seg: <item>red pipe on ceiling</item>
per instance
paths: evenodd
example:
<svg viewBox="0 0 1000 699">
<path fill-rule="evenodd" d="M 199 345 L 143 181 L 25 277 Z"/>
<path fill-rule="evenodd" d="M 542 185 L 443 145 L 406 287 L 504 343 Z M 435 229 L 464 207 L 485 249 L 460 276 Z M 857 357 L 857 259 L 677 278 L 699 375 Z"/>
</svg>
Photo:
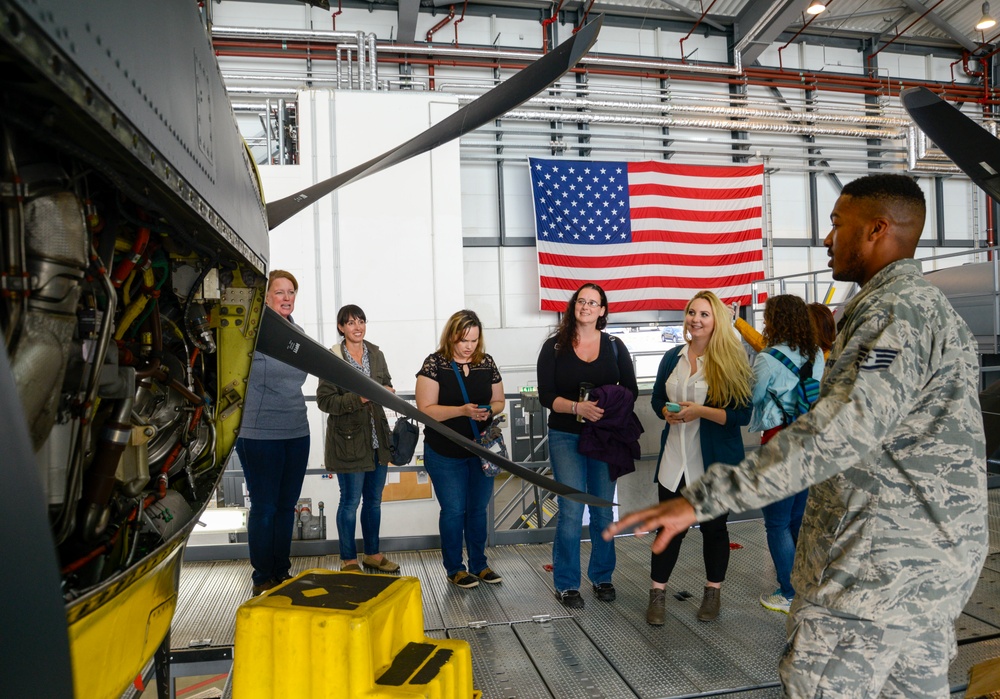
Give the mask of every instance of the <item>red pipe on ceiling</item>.
<svg viewBox="0 0 1000 699">
<path fill-rule="evenodd" d="M 684 43 L 691 35 L 700 24 L 708 13 L 712 8 L 717 0 L 712 0 L 709 6 L 702 13 L 696 22 L 689 31 L 688 34 L 679 41 L 681 62 L 684 62 L 686 59 L 683 48 Z"/>
<path fill-rule="evenodd" d="M 557 21 L 558 14 L 565 0 L 560 0 L 558 5 L 553 12 L 553 13 L 549 18 L 541 20 L 541 24 L 543 36 L 542 41 L 543 53 L 547 53 L 549 44 L 546 29 L 552 24 Z"/>
<path fill-rule="evenodd" d="M 426 42 L 431 44 L 433 35 L 440 29 L 446 25 L 454 17 L 455 11 L 454 5 L 451 5 L 448 15 L 429 30 L 426 35 Z"/>
<path fill-rule="evenodd" d="M 465 16 L 468 3 L 468 0 L 465 0 L 463 6 L 461 17 L 455 21 L 454 26 L 455 37 L 454 44 L 455 48 L 459 45 L 458 36 L 458 25 L 464 21 Z"/>
<path fill-rule="evenodd" d="M 804 90 L 817 90 L 843 92 L 848 94 L 897 95 L 900 88 L 923 86 L 954 102 L 984 102 L 981 89 L 977 87 L 913 80 L 893 79 L 888 86 L 869 77 L 800 72 L 792 73 L 771 68 L 752 67 L 744 69 L 744 77 L 697 73 L 674 73 L 667 69 L 660 71 L 644 69 L 629 70 L 589 67 L 572 69 L 572 73 L 718 83 L 723 84 L 749 84 L 754 86 Z M 308 44 L 282 44 L 278 42 L 244 42 L 216 41 L 216 53 L 221 56 L 264 58 L 311 58 L 315 60 L 335 60 L 335 48 Z M 485 56 L 482 61 L 432 58 L 391 57 L 381 53 L 377 58 L 380 63 L 448 66 L 516 70 L 525 66 L 524 62 L 501 62 Z M 985 99 L 986 104 L 999 104 L 997 98 Z M 414 54 L 420 54 L 420 47 L 414 47 Z"/>
<path fill-rule="evenodd" d="M 779 66 L 779 70 L 783 70 L 783 65 L 781 55 L 783 50 L 789 46 L 816 18 L 820 16 L 819 14 L 810 15 L 810 19 L 806 22 L 803 25 L 789 41 L 784 45 L 778 49 Z M 826 5 L 827 9 L 834 1 L 830 0 Z"/>
<path fill-rule="evenodd" d="M 874 58 L 886 48 L 897 40 L 918 22 L 940 5 L 945 0 L 939 0 L 901 31 L 897 31 L 896 35 L 868 57 L 867 61 L 869 64 L 869 74 L 871 71 L 871 63 Z"/>
<path fill-rule="evenodd" d="M 594 4 L 595 0 L 591 0 L 585 11 L 582 19 L 579 26 L 575 26 L 572 33 L 575 34 L 586 24 L 589 13 Z"/>
<path fill-rule="evenodd" d="M 336 12 L 332 12 L 331 16 L 332 26 L 332 30 L 336 32 L 336 17 L 343 13 L 342 4 L 342 0 L 338 0 L 338 9 Z"/>
</svg>

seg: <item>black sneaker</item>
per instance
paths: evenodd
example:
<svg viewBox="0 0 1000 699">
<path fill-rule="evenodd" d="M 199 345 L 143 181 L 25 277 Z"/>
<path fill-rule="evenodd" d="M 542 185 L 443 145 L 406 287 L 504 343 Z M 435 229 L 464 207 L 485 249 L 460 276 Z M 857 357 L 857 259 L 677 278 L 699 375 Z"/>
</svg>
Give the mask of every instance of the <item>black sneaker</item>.
<svg viewBox="0 0 1000 699">
<path fill-rule="evenodd" d="M 480 580 L 476 577 L 471 575 L 466 571 L 462 570 L 448 577 L 448 580 L 453 584 L 464 589 L 469 589 L 478 586 Z"/>
<path fill-rule="evenodd" d="M 475 576 L 477 577 L 482 581 L 489 584 L 498 584 L 503 582 L 503 578 L 489 567 L 486 567 Z"/>
<path fill-rule="evenodd" d="M 585 605 L 584 600 L 578 590 L 567 590 L 557 594 L 557 597 L 562 604 L 568 608 L 573 609 L 583 609 Z"/>
<path fill-rule="evenodd" d="M 612 583 L 608 582 L 593 585 L 593 590 L 596 596 L 600 600 L 609 602 L 616 600 L 616 591 Z"/>
</svg>

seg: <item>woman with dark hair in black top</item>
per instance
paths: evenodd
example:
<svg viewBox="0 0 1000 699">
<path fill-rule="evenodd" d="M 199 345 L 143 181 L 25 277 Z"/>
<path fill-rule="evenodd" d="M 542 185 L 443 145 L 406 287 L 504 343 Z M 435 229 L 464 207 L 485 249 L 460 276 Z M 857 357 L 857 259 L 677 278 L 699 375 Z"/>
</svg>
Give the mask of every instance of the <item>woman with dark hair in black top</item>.
<svg viewBox="0 0 1000 699">
<path fill-rule="evenodd" d="M 418 408 L 458 433 L 476 441 L 478 432 L 483 431 L 494 414 L 504 411 L 505 401 L 501 375 L 491 356 L 485 353 L 481 322 L 473 311 L 464 310 L 451 315 L 442 333 L 439 348 L 426 358 L 417 376 L 415 395 Z M 424 429 L 424 452 L 425 464 L 441 507 L 439 523 L 443 561 L 449 581 L 462 589 L 476 587 L 480 581 L 492 584 L 502 583 L 502 577 L 488 567 L 485 550 L 487 535 L 487 507 L 493 492 L 493 479 L 483 472 L 480 458 L 430 429 Z M 464 540 L 468 555 L 468 570 L 463 562 L 462 546 Z M 459 382 L 463 382 L 469 400 L 464 398 Z"/>
<path fill-rule="evenodd" d="M 537 365 L 540 401 L 550 411 L 548 423 L 550 458 L 555 480 L 609 501 L 613 499 L 615 486 L 610 476 L 608 463 L 579 453 L 578 449 L 583 421 L 600 421 L 605 411 L 585 394 L 588 388 L 616 384 L 625 387 L 637 398 L 638 390 L 633 365 L 628 351 L 620 340 L 600 331 L 607 326 L 607 296 L 599 285 L 588 283 L 572 294 L 557 332 L 542 345 Z M 579 592 L 581 578 L 580 557 L 583 505 L 560 496 L 553 553 L 554 581 L 558 598 L 568 608 L 583 608 L 584 601 Z M 599 534 L 613 520 L 611 507 L 590 507 L 590 526 L 593 533 L 588 575 L 598 600 L 611 601 L 617 596 L 611 579 L 616 561 L 613 541 L 605 542 Z"/>
</svg>

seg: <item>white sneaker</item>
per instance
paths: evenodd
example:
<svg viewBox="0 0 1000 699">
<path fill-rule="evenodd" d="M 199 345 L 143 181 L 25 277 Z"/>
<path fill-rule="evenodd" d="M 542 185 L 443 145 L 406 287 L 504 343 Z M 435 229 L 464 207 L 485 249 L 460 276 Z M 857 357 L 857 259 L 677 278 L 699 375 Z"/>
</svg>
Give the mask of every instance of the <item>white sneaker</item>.
<svg viewBox="0 0 1000 699">
<path fill-rule="evenodd" d="M 791 600 L 782 595 L 780 588 L 773 593 L 769 594 L 765 594 L 760 597 L 760 602 L 762 606 L 770 610 L 783 613 L 788 614 L 790 609 Z"/>
</svg>

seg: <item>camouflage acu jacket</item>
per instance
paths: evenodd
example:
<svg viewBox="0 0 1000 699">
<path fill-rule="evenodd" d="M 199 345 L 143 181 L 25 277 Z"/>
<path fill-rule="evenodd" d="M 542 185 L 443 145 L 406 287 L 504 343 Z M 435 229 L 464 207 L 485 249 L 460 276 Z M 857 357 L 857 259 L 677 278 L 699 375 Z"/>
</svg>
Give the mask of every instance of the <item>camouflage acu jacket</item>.
<svg viewBox="0 0 1000 699">
<path fill-rule="evenodd" d="M 812 487 L 802 524 L 792 579 L 795 590 L 809 601 L 844 613 L 904 626 L 922 620 L 952 620 L 959 615 L 974 588 L 987 548 L 986 455 L 978 392 L 978 364 L 974 337 L 942 293 L 923 279 L 919 261 L 902 259 L 880 270 L 845 307 L 836 344 L 827 362 L 819 401 L 808 412 L 738 466 L 716 465 L 684 492 L 702 522 L 728 510 L 743 511 Z"/>
</svg>

